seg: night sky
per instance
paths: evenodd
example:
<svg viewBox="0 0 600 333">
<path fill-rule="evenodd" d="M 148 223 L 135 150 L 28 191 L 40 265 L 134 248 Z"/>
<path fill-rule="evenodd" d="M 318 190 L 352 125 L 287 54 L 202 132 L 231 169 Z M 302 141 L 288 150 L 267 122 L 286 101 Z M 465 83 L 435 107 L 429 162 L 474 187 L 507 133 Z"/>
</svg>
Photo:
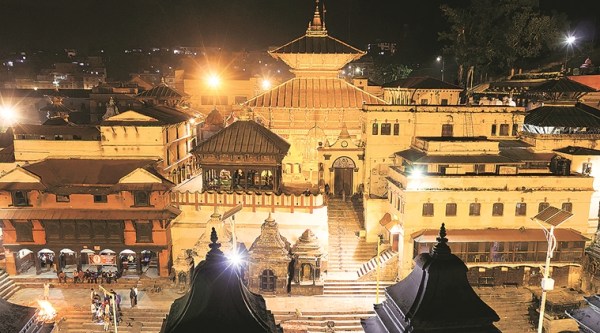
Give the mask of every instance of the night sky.
<svg viewBox="0 0 600 333">
<path fill-rule="evenodd" d="M 4 50 L 63 48 L 112 48 L 155 47 L 185 45 L 220 46 L 231 49 L 262 50 L 269 46 L 280 45 L 303 34 L 314 10 L 314 1 L 310 0 L 87 0 L 2 0 L 0 15 L 0 48 Z M 440 3 L 465 4 L 467 0 L 420 0 L 416 1 L 394 0 L 326 0 L 326 24 L 331 35 L 360 48 L 365 48 L 366 44 L 377 40 L 398 42 L 399 51 L 408 50 L 416 56 L 436 54 L 441 48 L 437 40 L 437 32 L 446 28 L 439 9 Z M 571 1 L 557 0 L 541 0 L 541 9 L 564 11 L 570 16 L 571 22 L 578 22 L 590 15 L 592 21 L 597 19 L 592 15 L 596 0 Z"/>
</svg>

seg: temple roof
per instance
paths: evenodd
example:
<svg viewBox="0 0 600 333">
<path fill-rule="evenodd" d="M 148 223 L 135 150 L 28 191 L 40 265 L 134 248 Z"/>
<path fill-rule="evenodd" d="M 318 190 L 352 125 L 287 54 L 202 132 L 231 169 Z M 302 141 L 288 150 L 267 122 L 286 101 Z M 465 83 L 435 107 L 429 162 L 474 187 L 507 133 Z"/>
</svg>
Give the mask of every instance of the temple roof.
<svg viewBox="0 0 600 333">
<path fill-rule="evenodd" d="M 494 310 L 481 300 L 470 285 L 467 279 L 467 266 L 455 255 L 451 254 L 450 248 L 447 244 L 445 227 L 443 223 L 437 239 L 438 243 L 434 246 L 431 254 L 427 253 L 418 255 L 415 259 L 415 266 L 413 270 L 406 278 L 392 286 L 386 288 L 386 301 L 380 304 L 374 305 L 377 316 L 361 321 L 366 333 L 409 332 L 438 332 L 455 333 L 474 332 L 483 333 L 500 332 L 492 323 L 500 319 Z"/>
<path fill-rule="evenodd" d="M 587 127 L 600 128 L 600 110 L 582 103 L 578 103 L 574 105 L 545 105 L 531 110 L 526 116 L 524 122 L 525 125 L 531 125 L 541 127 Z"/>
<path fill-rule="evenodd" d="M 444 90 L 442 89 L 451 90 L 463 90 L 463 88 L 446 82 L 435 78 L 427 77 L 410 77 L 397 80 L 383 84 L 382 87 L 387 88 L 394 88 L 417 89 L 433 89 Z"/>
<path fill-rule="evenodd" d="M 347 54 L 365 54 L 365 52 L 349 45 L 333 37 L 327 35 L 323 36 L 318 36 L 304 35 L 274 50 L 269 51 L 270 54 Z"/>
<path fill-rule="evenodd" d="M 200 330 L 213 333 L 243 332 L 248 333 L 282 333 L 281 327 L 275 324 L 274 317 L 267 308 L 263 297 L 248 290 L 243 284 L 238 274 L 236 266 L 232 265 L 219 248 L 221 244 L 217 242 L 217 234 L 213 228 L 211 235 L 210 251 L 206 254 L 206 260 L 202 261 L 195 269 L 193 274 L 191 288 L 184 296 L 175 300 L 163 325 L 160 333 L 188 333 Z"/>
<path fill-rule="evenodd" d="M 340 108 L 361 108 L 363 104 L 388 104 L 383 100 L 339 78 L 298 77 L 289 80 L 251 99 L 245 103 L 248 107 L 303 108 L 323 109 Z"/>
<path fill-rule="evenodd" d="M 250 257 L 254 259 L 253 262 L 260 262 L 260 260 L 255 258 L 268 258 L 271 260 L 281 259 L 286 261 L 290 260 L 289 255 L 289 251 L 291 248 L 289 243 L 279 232 L 278 225 L 269 212 L 269 216 L 261 226 L 261 233 L 255 240 L 249 249 Z"/>
<path fill-rule="evenodd" d="M 152 98 L 158 98 L 156 99 L 165 98 L 182 98 L 190 96 L 171 87 L 164 83 L 162 83 L 148 90 L 142 92 L 137 95 L 137 97 Z"/>
<path fill-rule="evenodd" d="M 194 154 L 250 154 L 273 155 L 286 155 L 290 147 L 290 144 L 273 132 L 261 125 L 251 120 L 239 120 L 197 145 L 192 151 Z"/>
<path fill-rule="evenodd" d="M 32 318 L 36 312 L 36 308 L 24 306 L 12 303 L 0 297 L 0 332 L 21 332 L 24 327 Z"/>
<path fill-rule="evenodd" d="M 205 125 L 212 126 L 217 126 L 224 127 L 224 118 L 222 114 L 215 108 L 208 114 L 204 121 Z"/>
</svg>

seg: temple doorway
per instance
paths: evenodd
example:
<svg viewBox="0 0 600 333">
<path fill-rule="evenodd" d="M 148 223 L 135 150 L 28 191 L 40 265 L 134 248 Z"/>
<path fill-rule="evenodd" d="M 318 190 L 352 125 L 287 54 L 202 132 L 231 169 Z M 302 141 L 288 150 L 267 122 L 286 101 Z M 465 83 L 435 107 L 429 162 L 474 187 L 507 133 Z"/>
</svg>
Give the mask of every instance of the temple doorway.
<svg viewBox="0 0 600 333">
<path fill-rule="evenodd" d="M 340 157 L 333 162 L 334 177 L 334 195 L 341 196 L 345 193 L 346 196 L 350 196 L 354 193 L 353 188 L 353 178 L 354 170 L 356 167 L 354 162 L 351 158 L 347 157 Z"/>
</svg>

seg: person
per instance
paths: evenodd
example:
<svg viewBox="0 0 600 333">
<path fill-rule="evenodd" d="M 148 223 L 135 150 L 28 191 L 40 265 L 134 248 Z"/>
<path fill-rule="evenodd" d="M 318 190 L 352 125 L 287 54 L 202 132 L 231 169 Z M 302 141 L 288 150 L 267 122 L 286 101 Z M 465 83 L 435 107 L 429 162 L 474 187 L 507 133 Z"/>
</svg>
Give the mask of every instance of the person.
<svg viewBox="0 0 600 333">
<path fill-rule="evenodd" d="M 138 288 L 136 287 L 132 288 L 134 289 L 135 295 L 135 303 L 137 306 L 138 300 Z"/>
<path fill-rule="evenodd" d="M 75 285 L 78 281 L 78 271 L 76 268 L 73 272 L 73 282 Z"/>
<path fill-rule="evenodd" d="M 92 301 L 93 302 L 95 298 L 95 297 L 97 294 L 94 289 L 95 288 L 91 288 L 90 297 Z"/>
<path fill-rule="evenodd" d="M 66 282 L 66 275 L 64 271 L 60 271 L 58 274 L 59 284 L 64 282 L 65 284 Z"/>
<path fill-rule="evenodd" d="M 330 188 L 329 184 L 325 184 L 325 187 L 324 188 L 326 196 L 329 196 L 330 192 Z"/>
<path fill-rule="evenodd" d="M 44 288 L 44 299 L 47 300 L 49 299 L 49 293 L 50 283 L 46 282 L 45 282 L 43 286 Z"/>
<path fill-rule="evenodd" d="M 96 306 L 94 302 L 92 302 L 90 306 L 91 313 L 92 317 L 92 322 L 94 322 L 96 318 L 96 315 L 97 311 Z"/>
<path fill-rule="evenodd" d="M 110 315 L 109 313 L 105 313 L 103 319 L 103 325 L 104 331 L 109 331 L 110 327 Z"/>
<path fill-rule="evenodd" d="M 131 288 L 130 289 L 130 301 L 132 309 L 136 304 L 136 294 L 133 287 Z"/>
</svg>

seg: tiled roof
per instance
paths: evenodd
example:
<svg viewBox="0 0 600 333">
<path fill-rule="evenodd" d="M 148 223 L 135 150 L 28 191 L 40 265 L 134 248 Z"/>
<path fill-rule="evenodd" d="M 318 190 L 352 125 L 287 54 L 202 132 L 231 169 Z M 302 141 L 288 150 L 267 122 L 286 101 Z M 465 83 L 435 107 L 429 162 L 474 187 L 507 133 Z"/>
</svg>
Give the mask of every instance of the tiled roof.
<svg viewBox="0 0 600 333">
<path fill-rule="evenodd" d="M 153 106 L 149 106 L 134 111 L 140 114 L 156 119 L 159 122 L 153 121 L 149 122 L 137 121 L 107 120 L 103 121 L 100 125 L 113 126 L 147 126 L 176 124 L 188 121 L 192 117 L 184 111 L 171 107 L 160 105 Z"/>
<path fill-rule="evenodd" d="M 163 83 L 162 83 L 148 90 L 142 92 L 137 95 L 137 97 L 142 97 L 163 98 L 180 98 L 190 96 L 187 94 L 179 91 Z"/>
<path fill-rule="evenodd" d="M 531 92 L 557 92 L 561 93 L 576 92 L 592 92 L 597 91 L 591 87 L 570 79 L 562 77 L 564 78 L 549 80 L 546 82 L 536 86 L 528 90 Z"/>
<path fill-rule="evenodd" d="M 585 127 L 600 128 L 600 110 L 582 103 L 578 103 L 575 105 L 547 105 L 536 108 L 530 111 L 525 118 L 524 124 L 542 127 Z"/>
<path fill-rule="evenodd" d="M 463 88 L 446 82 L 435 78 L 427 77 L 408 77 L 410 78 L 405 78 L 383 84 L 382 87 L 387 88 L 395 88 L 418 89 L 444 89 L 463 90 Z"/>
<path fill-rule="evenodd" d="M 22 167 L 24 169 L 40 177 L 43 184 L 47 186 L 51 191 L 71 188 L 81 185 L 111 186 L 119 183 L 120 179 L 135 170 L 141 168 L 151 173 L 155 176 L 161 179 L 163 183 L 171 184 L 170 182 L 159 175 L 157 171 L 153 168 L 154 160 L 146 160 L 138 159 L 134 160 L 90 159 L 48 159 Z"/>
<path fill-rule="evenodd" d="M 253 121 L 245 121 L 237 121 L 199 144 L 193 149 L 193 153 L 198 154 L 255 154 L 264 155 L 286 155 L 289 149 L 290 144 L 273 132 L 261 125 Z"/>
<path fill-rule="evenodd" d="M 304 35 L 276 49 L 268 52 L 274 54 L 364 54 L 365 52 L 349 45 L 337 39 L 327 35 L 325 36 L 316 36 Z"/>
<path fill-rule="evenodd" d="M 302 108 L 361 108 L 363 104 L 387 104 L 384 100 L 366 92 L 339 78 L 320 78 L 298 77 L 289 80 L 276 87 L 257 96 L 244 103 L 250 107 Z"/>
</svg>

